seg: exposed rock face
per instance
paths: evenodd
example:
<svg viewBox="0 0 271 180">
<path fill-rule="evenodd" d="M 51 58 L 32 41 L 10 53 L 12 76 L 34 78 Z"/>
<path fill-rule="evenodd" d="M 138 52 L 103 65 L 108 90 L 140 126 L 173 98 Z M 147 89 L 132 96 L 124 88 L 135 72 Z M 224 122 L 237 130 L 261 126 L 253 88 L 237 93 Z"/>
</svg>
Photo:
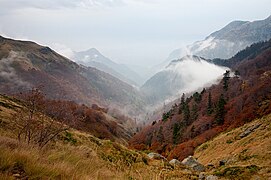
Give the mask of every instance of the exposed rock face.
<svg viewBox="0 0 271 180">
<path fill-rule="evenodd" d="M 244 132 L 239 135 L 240 138 L 243 138 L 247 136 L 253 132 L 253 131 L 261 126 L 261 124 L 257 124 L 255 125 L 254 125 L 250 127 L 247 128 Z"/>
<path fill-rule="evenodd" d="M 165 157 L 157 153 L 149 153 L 148 156 L 150 159 L 163 160 L 167 160 Z"/>
<path fill-rule="evenodd" d="M 197 161 L 194 157 L 190 156 L 186 158 L 182 161 L 182 165 L 183 164 L 191 168 L 196 171 L 201 171 L 199 172 L 204 171 L 205 171 L 205 167 Z"/>
</svg>

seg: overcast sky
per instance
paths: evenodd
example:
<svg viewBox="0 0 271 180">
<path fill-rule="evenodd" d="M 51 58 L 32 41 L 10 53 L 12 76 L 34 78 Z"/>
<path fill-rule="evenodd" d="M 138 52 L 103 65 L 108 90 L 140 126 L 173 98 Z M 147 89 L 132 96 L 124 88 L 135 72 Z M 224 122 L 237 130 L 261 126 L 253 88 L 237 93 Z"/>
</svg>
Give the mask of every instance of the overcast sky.
<svg viewBox="0 0 271 180">
<path fill-rule="evenodd" d="M 271 0 L 0 0 L 0 34 L 12 38 L 32 40 L 60 51 L 67 56 L 71 56 L 71 50 L 79 51 L 95 47 L 103 54 L 116 62 L 130 64 L 151 66 L 159 63 L 165 60 L 171 51 L 175 49 L 191 43 L 197 40 L 203 39 L 212 32 L 221 28 L 233 20 L 250 20 L 248 21 L 263 19 L 271 15 Z"/>
</svg>

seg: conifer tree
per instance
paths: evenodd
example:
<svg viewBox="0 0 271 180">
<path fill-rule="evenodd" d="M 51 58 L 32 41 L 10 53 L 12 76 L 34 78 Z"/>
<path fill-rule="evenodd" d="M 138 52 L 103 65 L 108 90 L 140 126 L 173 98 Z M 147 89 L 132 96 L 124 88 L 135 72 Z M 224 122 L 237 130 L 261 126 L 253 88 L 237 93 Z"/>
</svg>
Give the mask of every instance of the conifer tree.
<svg viewBox="0 0 271 180">
<path fill-rule="evenodd" d="M 218 125 L 222 125 L 224 122 L 225 112 L 226 114 L 225 108 L 226 100 L 225 102 L 224 96 L 225 95 L 221 94 L 219 99 L 216 111 L 215 119 L 216 117 L 216 122 Z"/>
</svg>

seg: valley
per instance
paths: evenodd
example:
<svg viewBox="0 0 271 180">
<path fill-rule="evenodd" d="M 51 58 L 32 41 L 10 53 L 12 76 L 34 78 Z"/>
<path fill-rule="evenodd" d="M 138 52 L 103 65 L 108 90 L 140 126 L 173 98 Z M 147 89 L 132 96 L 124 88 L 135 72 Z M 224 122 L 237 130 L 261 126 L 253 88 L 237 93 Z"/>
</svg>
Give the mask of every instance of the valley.
<svg viewBox="0 0 271 180">
<path fill-rule="evenodd" d="M 73 51 L 73 57 L 67 58 L 51 48 L 32 41 L 18 40 L 0 36 L 0 179 L 202 179 L 271 179 L 271 136 L 270 132 L 271 108 L 271 16 L 263 20 L 251 21 L 234 21 L 200 41 L 188 45 L 189 53 L 182 55 L 180 49 L 175 50 L 165 61 L 151 68 L 147 67 L 138 70 L 141 66 L 126 65 L 114 62 L 94 48 L 83 51 Z"/>
</svg>

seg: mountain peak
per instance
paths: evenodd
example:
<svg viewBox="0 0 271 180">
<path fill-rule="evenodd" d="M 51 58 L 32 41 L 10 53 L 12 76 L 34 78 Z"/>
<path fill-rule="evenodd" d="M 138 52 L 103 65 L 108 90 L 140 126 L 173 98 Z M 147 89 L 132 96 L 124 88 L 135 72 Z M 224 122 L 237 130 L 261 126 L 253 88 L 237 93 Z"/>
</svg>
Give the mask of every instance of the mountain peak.
<svg viewBox="0 0 271 180">
<path fill-rule="evenodd" d="M 99 53 L 99 51 L 95 48 L 91 48 L 85 51 L 88 52 L 94 52 Z"/>
</svg>

